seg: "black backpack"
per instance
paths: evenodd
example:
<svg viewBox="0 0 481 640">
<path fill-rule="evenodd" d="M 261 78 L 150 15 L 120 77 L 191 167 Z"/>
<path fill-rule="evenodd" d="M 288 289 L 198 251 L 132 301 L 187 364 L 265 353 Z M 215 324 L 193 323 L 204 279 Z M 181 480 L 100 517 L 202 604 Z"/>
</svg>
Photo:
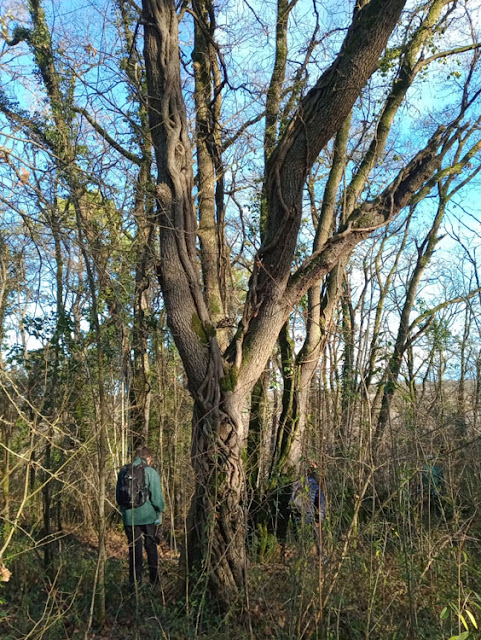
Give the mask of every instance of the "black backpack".
<svg viewBox="0 0 481 640">
<path fill-rule="evenodd" d="M 136 508 L 143 505 L 149 497 L 149 492 L 146 485 L 145 470 L 145 466 L 143 463 L 136 465 L 129 463 L 120 469 L 118 476 L 117 495 L 117 502 L 121 508 L 129 509 Z"/>
</svg>

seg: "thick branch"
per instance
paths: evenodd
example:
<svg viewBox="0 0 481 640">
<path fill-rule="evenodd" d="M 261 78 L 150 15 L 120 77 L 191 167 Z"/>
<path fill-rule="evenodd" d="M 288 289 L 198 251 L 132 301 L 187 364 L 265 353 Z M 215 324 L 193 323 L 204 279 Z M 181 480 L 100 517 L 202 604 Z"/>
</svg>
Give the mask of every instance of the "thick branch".
<svg viewBox="0 0 481 640">
<path fill-rule="evenodd" d="M 395 116 L 415 78 L 424 65 L 417 64 L 416 60 L 422 48 L 438 26 L 442 10 L 451 0 L 436 0 L 431 6 L 426 17 L 405 46 L 401 55 L 399 69 L 393 80 L 392 87 L 378 119 L 372 141 L 359 167 L 346 190 L 345 205 L 345 216 L 350 215 L 356 206 L 356 202 L 368 181 L 370 173 L 384 150 Z"/>
<path fill-rule="evenodd" d="M 436 132 L 424 150 L 420 152 L 384 191 L 373 201 L 366 202 L 353 212 L 342 229 L 325 243 L 323 248 L 313 254 L 309 260 L 291 277 L 288 289 L 289 298 L 299 298 L 311 284 L 329 272 L 346 251 L 351 251 L 357 243 L 371 234 L 373 230 L 382 226 L 392 219 L 406 206 L 410 203 L 413 197 L 439 167 L 444 157 L 455 141 L 456 135 L 450 136 L 454 124 L 448 130 L 443 126 Z"/>
<path fill-rule="evenodd" d="M 341 126 L 366 82 L 376 68 L 379 58 L 396 23 L 404 4 L 402 0 L 387 1 L 373 0 L 356 13 L 338 57 L 331 67 L 326 71 L 302 101 L 297 112 L 277 146 L 270 156 L 267 168 L 267 185 L 268 215 L 265 238 L 259 257 L 257 271 L 254 275 L 262 289 L 269 287 L 273 295 L 282 295 L 288 278 L 297 241 L 297 235 L 302 213 L 302 193 L 307 174 L 322 149 Z M 258 291 L 251 291 L 247 305 L 257 306 Z M 248 309 L 248 314 L 258 312 L 254 309 Z"/>
<path fill-rule="evenodd" d="M 262 247 L 258 254 L 250 284 L 241 329 L 229 351 L 229 357 L 238 363 L 244 359 L 245 370 L 239 374 L 239 381 L 245 377 L 250 383 L 268 357 L 282 324 L 285 307 L 295 302 L 296 297 L 286 296 L 286 287 L 290 273 L 302 214 L 302 195 L 306 177 L 321 150 L 341 126 L 368 79 L 377 68 L 379 58 L 400 16 L 406 0 L 372 0 L 355 11 L 354 17 L 340 52 L 333 64 L 322 76 L 301 102 L 296 114 L 269 158 L 266 169 L 267 221 Z M 252 356 L 256 352 L 255 363 Z"/>
</svg>

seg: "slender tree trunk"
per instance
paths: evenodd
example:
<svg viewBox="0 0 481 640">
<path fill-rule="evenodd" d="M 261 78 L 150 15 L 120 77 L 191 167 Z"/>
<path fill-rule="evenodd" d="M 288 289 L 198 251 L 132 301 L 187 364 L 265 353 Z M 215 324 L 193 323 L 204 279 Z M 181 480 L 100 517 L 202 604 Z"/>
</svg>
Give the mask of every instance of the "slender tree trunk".
<svg viewBox="0 0 481 640">
<path fill-rule="evenodd" d="M 152 186 L 150 176 L 150 144 L 147 140 L 144 145 L 143 155 L 145 159 L 140 169 L 136 186 L 135 218 L 137 225 L 137 253 L 136 260 L 132 339 L 133 360 L 132 365 L 132 377 L 129 388 L 130 402 L 130 432 L 132 436 L 134 449 L 140 444 L 148 443 L 151 398 L 150 362 L 148 348 L 148 341 L 149 335 L 148 320 L 151 310 L 150 295 L 150 276 L 154 262 L 154 253 L 155 223 L 153 201 L 151 193 Z"/>
<path fill-rule="evenodd" d="M 9 271 L 9 251 L 5 241 L 0 234 L 0 376 L 3 376 L 3 357 L 2 348 L 4 336 L 4 323 L 6 310 L 9 297 L 13 289 Z M 10 434 L 11 428 L 6 421 L 2 423 L 2 441 L 6 444 L 3 453 L 2 476 L 0 484 L 2 490 L 4 502 L 2 512 L 7 524 L 10 520 L 10 456 L 9 452 L 10 446 Z M 3 413 L 2 411 L 2 418 L 7 418 Z"/>
<path fill-rule="evenodd" d="M 368 363 L 364 375 L 364 380 L 361 392 L 364 396 L 368 393 L 372 383 L 378 366 L 379 340 L 381 333 L 381 325 L 387 297 L 394 277 L 397 271 L 400 259 L 403 254 L 408 238 L 408 233 L 414 209 L 411 209 L 404 226 L 403 237 L 392 266 L 383 283 L 382 278 L 381 267 L 382 257 L 386 242 L 390 236 L 388 228 L 375 258 L 375 270 L 379 292 L 379 298 L 377 301 L 371 341 L 370 340 Z M 377 401 L 373 401 L 373 408 L 376 407 Z M 378 393 L 375 394 L 377 399 Z"/>
<path fill-rule="evenodd" d="M 151 302 L 150 298 L 151 278 L 155 261 L 155 234 L 154 187 L 151 175 L 152 153 L 152 141 L 148 122 L 147 95 L 144 60 L 136 47 L 137 15 L 130 5 L 122 0 L 115 0 L 122 19 L 122 29 L 124 49 L 129 54 L 125 70 L 130 84 L 130 88 L 137 105 L 137 113 L 140 126 L 135 130 L 141 153 L 138 163 L 139 169 L 134 190 L 134 215 L 137 231 L 135 242 L 135 279 L 132 332 L 130 341 L 126 330 L 124 334 L 125 357 L 123 361 L 124 383 L 129 392 L 129 425 L 133 448 L 148 442 L 151 399 L 150 365 L 148 349 L 148 342 L 150 334 L 148 319 L 151 312 Z M 132 360 L 129 356 L 131 350 L 133 354 Z"/>
<path fill-rule="evenodd" d="M 481 404 L 481 349 L 477 354 L 475 363 L 476 371 L 475 385 L 474 396 L 474 403 L 473 428 L 476 429 L 479 420 L 479 416 Z"/>
<path fill-rule="evenodd" d="M 249 478 L 249 488 L 256 496 L 261 489 L 263 476 L 265 470 L 264 465 L 268 458 L 266 450 L 266 445 L 268 440 L 266 432 L 268 428 L 269 410 L 269 401 L 268 392 L 271 375 L 270 367 L 267 367 L 254 386 L 251 396 L 251 402 L 248 435 L 247 462 L 247 467 Z"/>
<path fill-rule="evenodd" d="M 466 400 L 465 396 L 466 392 L 465 387 L 466 379 L 466 353 L 468 340 L 470 331 L 471 309 L 467 304 L 465 312 L 465 319 L 463 335 L 461 343 L 460 368 L 459 380 L 457 394 L 457 404 L 456 427 L 457 435 L 461 442 L 466 436 L 467 427 L 466 414 Z"/>
<path fill-rule="evenodd" d="M 53 211 L 51 215 L 51 227 L 55 248 L 56 278 L 56 328 L 51 343 L 51 348 L 53 352 L 52 370 L 48 372 L 49 379 L 41 412 L 46 414 L 52 424 L 55 418 L 58 394 L 59 372 L 60 341 L 65 332 L 65 311 L 63 301 L 63 261 L 60 238 L 60 226 L 57 212 Z M 55 481 L 50 477 L 55 470 L 52 464 L 52 442 L 54 438 L 52 425 L 49 429 L 48 439 L 45 450 L 45 482 L 43 492 L 43 502 L 44 534 L 47 540 L 44 550 L 44 561 L 46 569 L 53 574 L 53 568 L 52 563 L 54 555 L 54 548 L 50 540 L 52 519 L 51 515 L 52 501 L 52 494 Z"/>
<path fill-rule="evenodd" d="M 0 371 L 3 371 L 3 355 L 2 348 L 4 336 L 4 324 L 7 304 L 12 288 L 12 283 L 9 272 L 9 252 L 6 243 L 0 234 Z"/>
<path fill-rule="evenodd" d="M 342 373 L 341 398 L 341 409 L 340 438 L 341 450 L 345 450 L 347 444 L 346 437 L 349 431 L 349 427 L 351 419 L 351 413 L 357 386 L 356 381 L 356 376 L 354 364 L 355 337 L 354 314 L 349 288 L 346 281 L 344 284 L 344 293 L 341 300 L 342 314 L 342 331 L 344 346 Z"/>
<path fill-rule="evenodd" d="M 298 471 L 305 431 L 308 418 L 309 392 L 313 376 L 316 370 L 333 322 L 334 313 L 341 290 L 345 262 L 344 260 L 328 275 L 324 293 L 321 292 L 321 282 L 314 284 L 308 291 L 308 304 L 306 324 L 306 337 L 302 348 L 296 358 L 292 346 L 287 350 L 287 329 L 283 330 L 279 339 L 283 364 L 282 368 L 284 385 L 283 406 L 275 452 L 273 469 L 276 475 L 282 474 L 285 466 L 293 470 Z M 334 157 L 332 166 L 323 196 L 323 202 L 317 226 L 313 249 L 315 251 L 322 247 L 333 230 L 337 193 L 344 172 L 347 155 L 347 146 L 352 115 L 348 115 L 334 142 Z M 311 207 L 313 218 L 317 217 L 315 202 L 312 198 Z"/>
<path fill-rule="evenodd" d="M 98 299 L 96 282 L 84 234 L 84 221 L 85 215 L 82 209 L 82 194 L 78 185 L 72 183 L 70 187 L 76 215 L 78 235 L 86 269 L 91 302 L 91 323 L 95 336 L 97 379 L 97 414 L 98 426 L 97 449 L 98 479 L 98 514 L 99 518 L 98 527 L 98 563 L 96 592 L 93 597 L 97 594 L 97 621 L 100 627 L 104 626 L 106 613 L 105 575 L 106 551 L 106 527 L 105 508 L 107 469 L 106 464 L 108 452 L 107 417 L 107 409 L 103 370 L 104 366 L 100 324 L 98 310 Z"/>
<path fill-rule="evenodd" d="M 2 434 L 2 441 L 4 442 L 5 446 L 3 454 L 2 469 L 2 477 L 0 485 L 2 490 L 3 504 L 2 515 L 8 529 L 11 515 L 10 510 L 11 497 L 10 492 L 10 456 L 9 452 L 10 448 L 10 427 L 5 424 L 2 428 L 1 432 Z"/>
</svg>

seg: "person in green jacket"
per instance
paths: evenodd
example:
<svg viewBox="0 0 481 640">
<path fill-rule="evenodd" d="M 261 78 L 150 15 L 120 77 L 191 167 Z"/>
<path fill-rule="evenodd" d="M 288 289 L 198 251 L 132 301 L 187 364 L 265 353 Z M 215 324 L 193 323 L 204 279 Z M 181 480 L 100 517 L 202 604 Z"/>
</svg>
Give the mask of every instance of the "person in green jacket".
<svg viewBox="0 0 481 640">
<path fill-rule="evenodd" d="M 129 584 L 133 586 L 141 584 L 142 576 L 142 566 L 143 546 L 144 544 L 147 555 L 150 583 L 155 584 L 159 582 L 158 567 L 158 554 L 157 550 L 158 530 L 165 507 L 159 475 L 155 469 L 150 466 L 152 461 L 152 452 L 145 446 L 141 446 L 136 449 L 132 464 L 136 466 L 141 464 L 145 465 L 145 483 L 147 490 L 147 498 L 143 505 L 130 509 L 121 507 L 124 529 L 128 540 L 129 552 Z M 116 490 L 117 503 L 119 501 L 119 474 Z"/>
</svg>

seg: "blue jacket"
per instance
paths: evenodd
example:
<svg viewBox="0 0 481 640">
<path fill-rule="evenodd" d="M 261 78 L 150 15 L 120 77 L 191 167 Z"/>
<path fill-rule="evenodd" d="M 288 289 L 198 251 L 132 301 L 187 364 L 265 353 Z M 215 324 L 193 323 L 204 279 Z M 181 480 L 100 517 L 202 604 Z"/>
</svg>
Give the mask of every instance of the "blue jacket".
<svg viewBox="0 0 481 640">
<path fill-rule="evenodd" d="M 320 518 L 321 522 L 325 517 L 325 497 L 323 492 L 317 480 L 314 476 L 308 476 L 307 480 L 309 488 L 309 493 L 314 509 L 313 515 L 315 520 L 318 521 Z M 320 514 L 319 511 L 319 504 L 320 506 Z"/>
<path fill-rule="evenodd" d="M 325 517 L 325 498 L 318 481 L 313 474 L 293 482 L 290 503 L 291 511 L 294 519 L 308 523 L 312 523 L 322 521 Z"/>
</svg>

